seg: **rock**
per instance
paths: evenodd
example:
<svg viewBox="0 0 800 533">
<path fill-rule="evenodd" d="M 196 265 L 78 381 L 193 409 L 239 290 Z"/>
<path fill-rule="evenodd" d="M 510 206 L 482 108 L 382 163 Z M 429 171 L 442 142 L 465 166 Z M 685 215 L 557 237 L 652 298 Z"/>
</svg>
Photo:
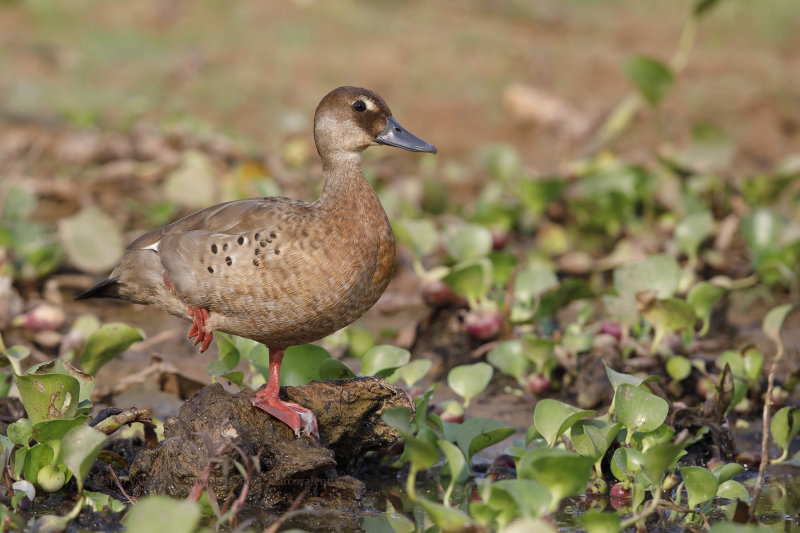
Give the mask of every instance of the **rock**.
<svg viewBox="0 0 800 533">
<path fill-rule="evenodd" d="M 297 438 L 286 425 L 252 406 L 250 399 L 256 392 L 248 390 L 233 394 L 226 392 L 219 383 L 203 388 L 184 404 L 178 416 L 169 418 L 165 425 L 165 439 L 157 449 L 142 451 L 129 468 L 133 495 L 158 494 L 186 497 L 209 464 L 209 459 L 215 460 L 208 477 L 208 486 L 221 501 L 232 492 L 237 495 L 244 485 L 244 479 L 232 461 L 243 462 L 234 445 L 246 456 L 256 458 L 258 467 L 250 480 L 247 503 L 281 507 L 287 505 L 308 486 L 308 496 L 335 504 L 359 505 L 363 484 L 356 479 L 336 474 L 352 467 L 367 451 L 390 447 L 399 436 L 381 421 L 380 414 L 388 408 L 401 405 L 413 409 L 413 403 L 403 391 L 378 378 L 356 378 L 349 380 L 335 380 L 282 389 L 282 395 L 311 409 L 318 417 L 321 442 L 311 437 Z"/>
</svg>

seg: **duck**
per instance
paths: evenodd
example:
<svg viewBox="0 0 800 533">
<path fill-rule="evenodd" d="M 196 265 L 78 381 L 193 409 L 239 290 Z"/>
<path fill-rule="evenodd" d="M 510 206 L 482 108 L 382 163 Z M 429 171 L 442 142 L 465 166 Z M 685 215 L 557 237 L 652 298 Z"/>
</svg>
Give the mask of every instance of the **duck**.
<svg viewBox="0 0 800 533">
<path fill-rule="evenodd" d="M 188 335 L 201 353 L 209 349 L 215 330 L 251 339 L 265 345 L 270 353 L 268 382 L 251 398 L 253 404 L 289 426 L 296 435 L 319 435 L 316 417 L 307 407 L 280 399 L 280 367 L 287 347 L 314 342 L 356 321 L 380 298 L 394 273 L 396 260 L 395 246 L 390 222 L 376 194 L 361 172 L 362 151 L 374 145 L 385 145 L 413 152 L 437 153 L 437 148 L 400 126 L 383 98 L 371 90 L 347 85 L 328 92 L 317 106 L 314 118 L 314 140 L 322 165 L 322 195 L 313 203 L 284 197 L 247 198 L 214 205 L 148 232 L 133 241 L 107 279 L 76 296 L 76 300 L 109 297 L 152 306 L 192 322 Z"/>
</svg>

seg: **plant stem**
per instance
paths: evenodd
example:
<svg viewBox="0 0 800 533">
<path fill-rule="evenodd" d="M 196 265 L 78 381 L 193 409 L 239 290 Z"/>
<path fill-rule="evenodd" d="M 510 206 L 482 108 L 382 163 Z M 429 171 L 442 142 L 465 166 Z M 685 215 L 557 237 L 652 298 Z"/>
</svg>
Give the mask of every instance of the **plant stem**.
<svg viewBox="0 0 800 533">
<path fill-rule="evenodd" d="M 415 502 L 418 502 L 418 498 L 415 489 L 415 484 L 418 468 L 412 463 L 410 466 L 408 475 L 406 481 L 406 491 L 410 499 Z"/>
<path fill-rule="evenodd" d="M 654 490 L 653 498 L 648 506 L 641 513 L 633 515 L 620 524 L 620 531 L 632 526 L 641 520 L 642 520 L 654 512 L 657 508 L 661 500 L 661 490 Z"/>
<path fill-rule="evenodd" d="M 759 498 L 765 474 L 766 467 L 769 462 L 768 453 L 771 401 L 777 364 L 782 355 L 782 351 L 779 347 L 778 353 L 773 360 L 768 376 L 768 380 L 767 389 L 765 395 L 762 419 L 761 461 L 749 510 L 749 516 L 753 517 L 755 512 L 758 498 Z"/>
</svg>

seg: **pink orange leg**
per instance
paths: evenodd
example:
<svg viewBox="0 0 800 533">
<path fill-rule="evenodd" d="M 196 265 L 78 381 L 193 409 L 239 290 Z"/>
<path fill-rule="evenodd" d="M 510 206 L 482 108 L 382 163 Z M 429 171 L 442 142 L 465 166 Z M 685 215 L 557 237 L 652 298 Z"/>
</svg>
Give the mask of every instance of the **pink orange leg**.
<svg viewBox="0 0 800 533">
<path fill-rule="evenodd" d="M 206 323 L 209 317 L 209 313 L 207 309 L 203 308 L 196 308 L 188 306 L 189 315 L 193 317 L 193 324 L 188 334 L 189 338 L 195 337 L 194 344 L 196 345 L 202 342 L 200 349 L 201 353 L 207 350 L 213 339 L 213 332 L 206 330 Z"/>
<path fill-rule="evenodd" d="M 301 430 L 306 433 L 318 437 L 318 427 L 316 418 L 310 410 L 295 403 L 282 401 L 279 397 L 280 385 L 280 366 L 284 353 L 284 349 L 269 349 L 269 378 L 265 388 L 261 389 L 251 400 L 253 405 L 265 411 L 285 423 L 294 431 L 297 436 L 301 436 Z"/>
</svg>

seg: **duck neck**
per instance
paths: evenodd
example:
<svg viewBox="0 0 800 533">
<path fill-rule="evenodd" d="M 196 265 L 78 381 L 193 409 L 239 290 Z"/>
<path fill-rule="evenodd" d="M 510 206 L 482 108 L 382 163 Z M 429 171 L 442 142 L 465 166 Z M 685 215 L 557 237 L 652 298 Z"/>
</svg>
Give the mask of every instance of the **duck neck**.
<svg viewBox="0 0 800 533">
<path fill-rule="evenodd" d="M 335 205 L 339 207 L 358 201 L 366 195 L 367 197 L 374 196 L 374 192 L 364 178 L 360 168 L 361 162 L 361 152 L 341 152 L 332 154 L 323 159 L 323 187 L 319 203 L 323 205 Z"/>
</svg>

